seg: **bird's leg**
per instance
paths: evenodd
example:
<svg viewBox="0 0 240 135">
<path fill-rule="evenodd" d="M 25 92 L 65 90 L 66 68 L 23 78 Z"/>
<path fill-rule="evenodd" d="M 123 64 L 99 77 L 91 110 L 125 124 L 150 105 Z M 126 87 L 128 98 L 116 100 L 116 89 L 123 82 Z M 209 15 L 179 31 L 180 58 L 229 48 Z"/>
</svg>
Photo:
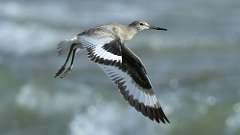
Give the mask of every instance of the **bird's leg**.
<svg viewBox="0 0 240 135">
<path fill-rule="evenodd" d="M 54 77 L 56 78 L 57 77 L 61 74 L 62 74 L 65 69 L 66 65 L 68 62 L 70 57 L 75 45 L 77 45 L 75 43 L 71 45 L 67 58 L 65 62 L 55 75 Z"/>
<path fill-rule="evenodd" d="M 73 66 L 73 64 L 75 56 L 77 49 L 78 48 L 74 48 L 72 53 L 72 57 L 70 65 L 68 67 L 65 71 L 65 72 L 59 77 L 64 78 L 67 74 L 68 73 L 72 70 Z"/>
</svg>

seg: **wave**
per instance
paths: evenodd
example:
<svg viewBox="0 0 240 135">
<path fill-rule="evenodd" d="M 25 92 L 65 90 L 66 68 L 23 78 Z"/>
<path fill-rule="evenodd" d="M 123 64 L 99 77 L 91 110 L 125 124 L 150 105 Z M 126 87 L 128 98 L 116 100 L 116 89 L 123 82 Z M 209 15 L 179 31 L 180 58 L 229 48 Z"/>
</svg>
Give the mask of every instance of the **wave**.
<svg viewBox="0 0 240 135">
<path fill-rule="evenodd" d="M 156 25 L 160 25 L 169 29 L 169 32 L 146 32 L 142 34 L 136 39 L 132 43 L 134 47 L 143 47 L 146 43 L 151 48 L 157 48 L 168 47 L 173 48 L 181 46 L 207 45 L 225 44 L 226 45 L 239 43 L 240 27 L 238 27 L 239 17 L 237 16 L 240 9 L 233 6 L 240 3 L 237 1 L 232 2 L 216 1 L 217 4 L 206 0 L 204 5 L 198 2 L 190 2 L 187 8 L 180 3 L 176 3 L 163 1 L 155 1 L 155 3 L 151 3 L 145 4 L 145 1 L 132 1 L 127 4 L 124 1 L 122 2 L 107 1 L 103 2 L 96 1 L 92 2 L 88 1 L 77 1 L 73 0 L 69 1 L 62 0 L 60 1 L 30 1 L 22 2 L 16 1 L 4 1 L 0 2 L 0 42 L 0 52 L 12 53 L 17 55 L 21 55 L 41 53 L 46 53 L 56 48 L 56 44 L 62 40 L 70 37 L 86 28 L 97 25 L 117 21 L 126 24 L 136 19 L 144 19 L 149 20 Z M 215 7 L 218 6 L 220 7 L 225 6 L 221 9 Z M 216 8 L 216 10 L 211 10 Z"/>
</svg>

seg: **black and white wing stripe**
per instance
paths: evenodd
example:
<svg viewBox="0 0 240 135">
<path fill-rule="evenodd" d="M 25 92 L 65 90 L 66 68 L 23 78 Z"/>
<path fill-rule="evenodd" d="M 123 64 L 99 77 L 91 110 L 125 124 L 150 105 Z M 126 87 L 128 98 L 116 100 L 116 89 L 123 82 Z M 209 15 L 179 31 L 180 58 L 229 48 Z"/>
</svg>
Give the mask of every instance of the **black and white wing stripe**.
<svg viewBox="0 0 240 135">
<path fill-rule="evenodd" d="M 117 63 L 120 64 L 122 61 L 121 53 L 120 42 L 117 41 L 120 39 L 116 39 L 113 37 L 98 37 L 85 36 L 81 36 L 80 39 L 80 41 L 85 48 L 87 49 L 89 58 L 93 61 L 97 63 L 103 63 L 113 65 Z M 112 45 L 115 44 L 117 45 Z"/>
<path fill-rule="evenodd" d="M 123 45 L 121 43 L 119 39 L 109 40 L 105 40 L 105 44 L 99 44 L 101 41 L 97 40 L 92 42 L 91 44 L 97 44 L 99 45 L 88 45 L 87 49 L 90 60 L 98 64 L 112 81 L 116 84 L 124 98 L 128 101 L 131 106 L 135 107 L 135 109 L 151 119 L 158 122 L 162 121 L 164 123 L 169 121 L 165 115 L 161 107 L 157 98 L 152 89 L 151 83 L 146 74 L 145 68 L 139 58 L 127 48 Z M 89 41 L 88 39 L 88 44 L 90 44 Z"/>
</svg>

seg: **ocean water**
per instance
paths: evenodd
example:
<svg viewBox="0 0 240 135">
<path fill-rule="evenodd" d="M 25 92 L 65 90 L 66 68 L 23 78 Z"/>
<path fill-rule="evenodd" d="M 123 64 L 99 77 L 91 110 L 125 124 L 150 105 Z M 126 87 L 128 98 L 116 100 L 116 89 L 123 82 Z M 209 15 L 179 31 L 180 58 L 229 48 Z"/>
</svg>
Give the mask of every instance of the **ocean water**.
<svg viewBox="0 0 240 135">
<path fill-rule="evenodd" d="M 70 0 L 45 0 L 41 1 L 33 0 L 0 0 L 0 135 L 7 135 L 96 135 L 131 135 L 135 134 L 144 135 L 148 134 L 155 135 L 196 135 L 200 134 L 219 135 L 240 135 L 240 129 L 240 39 L 240 17 L 240 2 L 235 0 L 204 0 L 200 1 L 194 0 L 171 1 L 155 0 L 151 1 L 135 0 L 112 1 L 108 0 L 100 1 L 94 0 L 90 1 Z M 95 64 L 89 63 L 83 51 L 78 54 L 73 71 L 64 79 L 55 79 L 53 75 L 63 63 L 66 56 L 58 56 L 56 51 L 57 43 L 76 34 L 89 27 L 110 22 L 119 22 L 127 24 L 136 19 L 146 19 L 155 25 L 168 28 L 168 32 L 148 31 L 139 34 L 126 44 L 143 60 L 162 106 L 171 122 L 170 124 L 157 124 L 144 117 L 125 102 L 111 82 Z"/>
</svg>

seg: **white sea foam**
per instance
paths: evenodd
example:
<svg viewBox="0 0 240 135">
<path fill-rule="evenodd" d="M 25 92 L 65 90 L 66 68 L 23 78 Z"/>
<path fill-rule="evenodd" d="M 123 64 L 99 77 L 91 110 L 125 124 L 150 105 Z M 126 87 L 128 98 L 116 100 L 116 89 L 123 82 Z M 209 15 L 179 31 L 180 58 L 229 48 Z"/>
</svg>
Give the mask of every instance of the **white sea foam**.
<svg viewBox="0 0 240 135">
<path fill-rule="evenodd" d="M 66 112 L 70 112 L 75 110 L 78 108 L 88 105 L 89 99 L 91 96 L 95 96 L 90 93 L 90 91 L 91 91 L 87 85 L 81 84 L 81 89 L 82 91 L 71 92 L 65 91 L 65 92 L 49 93 L 47 90 L 40 88 L 33 84 L 29 83 L 27 83 L 21 87 L 19 92 L 17 95 L 16 100 L 16 104 L 20 107 L 41 113 L 41 114 L 46 115 L 57 113 Z"/>
<path fill-rule="evenodd" d="M 238 103 L 236 103 L 233 107 L 233 113 L 227 118 L 225 122 L 226 126 L 226 130 L 227 134 L 232 135 L 236 134 L 236 132 L 239 132 L 240 126 L 240 102 Z"/>
<path fill-rule="evenodd" d="M 70 135 L 91 135 L 95 134 L 102 135 L 111 135 L 113 134 L 118 135 L 119 133 L 115 131 L 119 126 L 120 125 L 116 126 L 116 122 L 120 120 L 121 118 L 119 115 L 120 110 L 120 106 L 119 106 L 115 103 L 107 103 L 103 105 L 105 106 L 97 107 L 89 107 L 88 111 L 86 113 L 82 114 L 77 114 L 73 119 L 69 125 L 70 131 Z"/>
<path fill-rule="evenodd" d="M 58 39 L 59 34 L 58 36 L 57 31 L 56 31 L 49 29 L 44 28 L 44 27 L 32 24 L 20 25 L 22 24 L 17 24 L 13 22 L 5 22 L 0 24 L 0 37 L 1 43 L 0 45 L 1 51 L 4 51 L 21 55 L 27 53 L 33 53 L 31 54 L 47 51 L 56 48 L 56 43 L 55 43 Z"/>
</svg>

